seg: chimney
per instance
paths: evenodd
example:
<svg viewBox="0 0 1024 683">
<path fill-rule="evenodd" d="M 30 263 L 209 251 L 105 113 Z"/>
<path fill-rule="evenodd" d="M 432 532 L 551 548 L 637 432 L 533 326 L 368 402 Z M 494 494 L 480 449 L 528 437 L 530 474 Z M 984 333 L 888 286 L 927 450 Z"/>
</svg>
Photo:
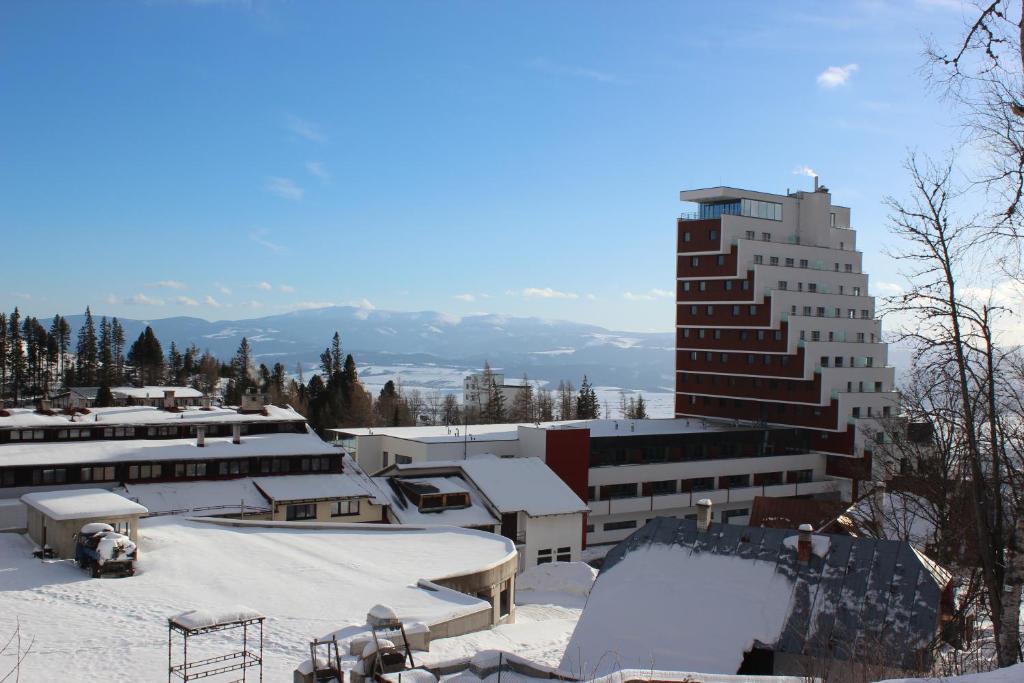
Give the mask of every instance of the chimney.
<svg viewBox="0 0 1024 683">
<path fill-rule="evenodd" d="M 166 410 L 172 410 L 175 406 L 175 390 L 171 389 L 165 389 L 163 392 L 163 408 Z"/>
<path fill-rule="evenodd" d="M 197 441 L 196 445 L 201 448 L 205 446 L 205 426 L 197 426 Z"/>
<path fill-rule="evenodd" d="M 798 526 L 799 535 L 797 545 L 797 549 L 798 561 L 802 563 L 809 563 L 812 552 L 812 541 L 813 527 L 809 524 L 805 523 Z"/>
<path fill-rule="evenodd" d="M 38 402 L 37 412 L 42 413 L 47 413 L 51 411 L 51 403 L 49 399 L 39 399 Z"/>
<path fill-rule="evenodd" d="M 819 177 L 816 175 L 813 176 L 814 184 L 814 191 L 817 192 L 819 188 Z"/>
<path fill-rule="evenodd" d="M 699 500 L 696 505 L 697 507 L 697 527 L 699 532 L 707 532 L 711 523 L 712 511 L 712 500 L 705 498 Z"/>
<path fill-rule="evenodd" d="M 211 397 L 207 394 L 203 394 L 201 401 L 201 408 L 204 410 L 211 410 Z"/>
<path fill-rule="evenodd" d="M 256 387 L 250 387 L 241 398 L 241 405 L 238 412 L 245 413 L 255 413 L 262 412 L 265 404 L 264 400 L 264 396 L 258 393 Z"/>
<path fill-rule="evenodd" d="M 234 444 L 241 444 L 241 425 L 236 423 L 232 427 L 232 440 Z"/>
</svg>

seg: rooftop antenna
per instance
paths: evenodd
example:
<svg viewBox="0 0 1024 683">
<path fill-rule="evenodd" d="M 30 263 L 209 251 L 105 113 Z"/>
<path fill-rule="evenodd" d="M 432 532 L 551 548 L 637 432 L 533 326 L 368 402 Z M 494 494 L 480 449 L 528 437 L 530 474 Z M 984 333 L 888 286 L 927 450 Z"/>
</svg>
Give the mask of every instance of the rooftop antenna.
<svg viewBox="0 0 1024 683">
<path fill-rule="evenodd" d="M 819 188 L 819 179 L 818 175 L 814 175 L 813 177 L 814 183 L 814 191 L 817 192 Z"/>
</svg>

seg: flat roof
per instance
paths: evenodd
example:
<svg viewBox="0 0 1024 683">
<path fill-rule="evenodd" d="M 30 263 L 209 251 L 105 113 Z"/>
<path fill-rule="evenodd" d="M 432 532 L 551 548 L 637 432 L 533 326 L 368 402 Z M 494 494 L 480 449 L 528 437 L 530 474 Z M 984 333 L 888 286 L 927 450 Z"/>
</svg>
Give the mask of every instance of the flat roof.
<svg viewBox="0 0 1024 683">
<path fill-rule="evenodd" d="M 616 419 L 573 420 L 536 423 L 517 423 L 468 425 L 468 437 L 471 441 L 510 441 L 519 439 L 519 429 L 563 430 L 570 429 L 589 429 L 593 438 L 639 435 L 737 431 L 771 428 L 760 424 L 732 420 L 691 418 L 662 418 L 637 420 Z M 328 430 L 340 435 L 357 436 L 385 436 L 423 443 L 438 443 L 461 442 L 467 438 L 464 426 L 440 426 L 349 428 L 336 428 Z"/>
<path fill-rule="evenodd" d="M 0 534 L 0 588 L 4 601 L 0 622 L 4 632 L 12 631 L 15 615 L 35 638 L 36 648 L 48 656 L 25 658 L 21 672 L 24 680 L 48 680 L 55 671 L 73 671 L 76 680 L 146 679 L 167 667 L 167 617 L 198 608 L 217 613 L 241 604 L 266 616 L 275 644 L 265 650 L 264 681 L 291 680 L 295 667 L 309 656 L 309 639 L 337 628 L 350 627 L 350 634 L 364 631 L 368 611 L 377 604 L 389 605 L 407 625 L 417 621 L 429 623 L 481 610 L 486 602 L 448 589 L 431 590 L 418 587 L 418 581 L 482 570 L 506 559 L 516 551 L 513 542 L 492 534 L 457 528 L 414 529 L 368 524 L 329 527 L 308 522 L 230 525 L 196 522 L 171 516 L 144 518 L 139 524 L 144 543 L 134 578 L 118 581 L 90 581 L 69 562 L 41 563 L 31 555 L 32 546 L 19 534 Z M 118 642 L 121 674 L 112 675 L 110 650 L 97 644 Z M 86 645 L 68 648 L 69 641 Z"/>
<path fill-rule="evenodd" d="M 16 442 L 0 446 L 0 467 L 86 464 L 91 463 L 102 463 L 222 459 L 244 457 L 340 454 L 339 450 L 324 442 L 314 432 L 243 435 L 240 444 L 234 444 L 231 437 L 206 438 L 204 448 L 197 447 L 195 438 L 157 439 L 92 440 L 73 442 Z"/>
<path fill-rule="evenodd" d="M 101 517 L 116 517 L 147 514 L 148 508 L 104 489 L 77 489 L 70 490 L 39 492 L 24 494 L 20 499 L 27 505 L 41 512 L 51 519 L 58 520 L 89 519 Z"/>
<path fill-rule="evenodd" d="M 59 412 L 49 415 L 26 408 L 5 409 L 6 416 L 0 414 L 0 430 L 55 427 L 104 427 L 150 425 L 166 424 L 172 422 L 179 424 L 248 423 L 291 421 L 305 421 L 304 417 L 290 407 L 267 405 L 265 409 L 266 415 L 259 413 L 241 413 L 234 407 L 217 407 L 205 410 L 196 406 L 173 411 L 151 406 L 133 406 L 98 408 L 88 408 L 89 412 L 70 415 Z"/>
</svg>

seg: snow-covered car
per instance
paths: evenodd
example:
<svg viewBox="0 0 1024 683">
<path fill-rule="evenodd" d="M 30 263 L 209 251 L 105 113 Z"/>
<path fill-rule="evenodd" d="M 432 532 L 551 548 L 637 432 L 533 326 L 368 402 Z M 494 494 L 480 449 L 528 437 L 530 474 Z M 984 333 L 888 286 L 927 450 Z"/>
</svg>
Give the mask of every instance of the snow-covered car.
<svg viewBox="0 0 1024 683">
<path fill-rule="evenodd" d="M 94 579 L 105 575 L 131 576 L 135 574 L 136 545 L 128 536 L 116 532 L 109 524 L 91 523 L 83 526 L 76 536 L 75 560 L 79 567 L 89 570 Z"/>
</svg>

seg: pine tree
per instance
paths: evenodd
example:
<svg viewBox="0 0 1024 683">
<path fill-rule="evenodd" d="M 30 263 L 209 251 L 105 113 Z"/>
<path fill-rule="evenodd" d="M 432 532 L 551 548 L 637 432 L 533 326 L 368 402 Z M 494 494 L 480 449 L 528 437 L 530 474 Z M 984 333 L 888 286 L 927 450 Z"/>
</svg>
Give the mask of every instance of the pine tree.
<svg viewBox="0 0 1024 683">
<path fill-rule="evenodd" d="M 3 400 L 8 394 L 9 356 L 9 346 L 7 322 L 7 318 L 5 314 L 0 311 L 0 406 L 3 406 Z"/>
<path fill-rule="evenodd" d="M 576 400 L 576 415 L 577 419 L 595 419 L 599 417 L 599 406 L 595 392 L 590 384 L 586 375 L 584 375 Z"/>
<path fill-rule="evenodd" d="M 536 422 L 536 401 L 532 387 L 525 372 L 522 379 L 522 389 L 517 391 L 510 411 L 510 419 L 514 422 Z"/>
<path fill-rule="evenodd" d="M 504 393 L 492 375 L 489 386 L 487 403 L 484 412 L 485 422 L 493 424 L 503 423 L 507 419 Z"/>
<path fill-rule="evenodd" d="M 58 357 L 57 362 L 58 366 L 57 371 L 61 381 L 67 386 L 73 385 L 71 381 L 72 370 L 67 362 L 67 358 L 70 347 L 70 326 L 66 319 L 59 315 L 55 315 L 51 325 L 49 333 L 54 340 Z"/>
<path fill-rule="evenodd" d="M 114 317 L 111 323 L 112 350 L 114 366 L 114 370 L 111 381 L 118 386 L 123 385 L 125 381 L 125 345 L 126 343 L 125 332 L 118 319 Z"/>
<path fill-rule="evenodd" d="M 648 419 L 646 404 L 642 394 L 638 394 L 635 404 L 633 414 L 633 419 Z"/>
<path fill-rule="evenodd" d="M 98 350 L 99 364 L 99 385 L 102 387 L 109 387 L 113 386 L 115 370 L 113 351 L 113 342 L 111 325 L 105 316 L 101 318 Z"/>
<path fill-rule="evenodd" d="M 196 388 L 208 396 L 212 395 L 215 391 L 218 385 L 220 378 L 220 363 L 207 350 L 203 355 L 199 362 L 198 372 L 196 376 Z"/>
<path fill-rule="evenodd" d="M 133 344 L 129 350 L 127 358 L 128 363 L 135 369 L 136 381 L 140 386 L 160 384 L 163 380 L 164 372 L 164 357 L 161 344 L 155 335 L 151 327 L 147 326 L 145 330 Z"/>
<path fill-rule="evenodd" d="M 231 378 L 225 392 L 225 401 L 231 405 L 237 405 L 241 403 L 241 398 L 253 383 L 252 376 L 253 371 L 252 352 L 246 337 L 243 337 L 237 351 L 230 364 Z"/>
<path fill-rule="evenodd" d="M 90 308 L 88 306 L 85 313 L 85 320 L 78 333 L 78 341 L 76 351 L 76 382 L 83 386 L 95 386 L 98 379 L 97 373 L 98 359 L 97 340 L 95 327 Z"/>
<path fill-rule="evenodd" d="M 8 369 L 11 385 L 11 395 L 16 405 L 23 391 L 25 380 L 25 367 L 24 350 L 21 337 L 21 316 L 17 306 L 8 318 Z"/>
<path fill-rule="evenodd" d="M 184 382 L 184 358 L 178 350 L 174 341 L 172 341 L 167 355 L 166 368 L 166 384 L 174 386 L 181 386 Z"/>
</svg>

